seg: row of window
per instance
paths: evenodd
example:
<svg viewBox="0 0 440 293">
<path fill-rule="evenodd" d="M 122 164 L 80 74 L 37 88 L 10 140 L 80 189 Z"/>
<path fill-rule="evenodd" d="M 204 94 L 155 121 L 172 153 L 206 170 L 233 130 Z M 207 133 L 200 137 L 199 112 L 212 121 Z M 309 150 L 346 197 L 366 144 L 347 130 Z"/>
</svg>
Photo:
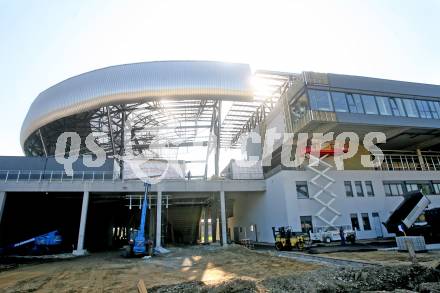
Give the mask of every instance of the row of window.
<svg viewBox="0 0 440 293">
<path fill-rule="evenodd" d="M 383 182 L 386 196 L 397 196 L 402 195 L 407 192 L 421 190 L 425 194 L 440 194 L 440 182 L 432 181 L 409 182 L 401 181 L 395 181 L 391 182 Z M 345 192 L 347 197 L 354 197 L 355 195 L 358 197 L 374 197 L 375 194 L 373 186 L 372 181 L 344 181 Z M 307 181 L 296 181 L 296 186 L 297 198 L 302 199 L 309 199 L 309 192 L 308 188 Z"/>
<path fill-rule="evenodd" d="M 392 182 L 385 182 L 383 183 L 385 191 L 385 196 L 398 196 L 402 195 L 407 192 L 414 191 L 421 191 L 425 194 L 440 194 L 440 182 L 424 181 L 416 182 L 394 181 Z"/>
<path fill-rule="evenodd" d="M 360 213 L 363 226 L 363 230 L 366 231 L 368 231 L 372 230 L 370 221 L 368 213 Z M 361 231 L 359 223 L 358 214 L 356 213 L 351 213 L 350 216 L 352 226 L 353 230 L 356 230 Z M 375 217 L 379 217 L 379 215 L 377 212 L 373 212 L 372 215 L 373 219 Z"/>
<path fill-rule="evenodd" d="M 352 181 L 344 181 L 345 190 L 347 198 L 348 197 L 353 197 L 355 192 L 357 197 L 363 197 L 366 195 L 372 197 L 374 196 L 374 192 L 373 185 L 371 181 L 366 181 L 364 182 L 365 186 L 365 190 L 362 183 L 362 181 L 354 181 L 354 186 L 355 188 L 353 189 Z"/>
<path fill-rule="evenodd" d="M 368 196 L 373 197 L 374 193 L 373 185 L 371 181 L 365 181 L 363 186 L 362 181 L 354 181 L 354 189 L 351 181 L 344 181 L 345 189 L 347 197 L 353 197 L 355 192 L 358 197 Z M 297 198 L 304 199 L 309 198 L 308 186 L 306 181 L 296 181 L 296 186 Z"/>
<path fill-rule="evenodd" d="M 366 195 L 372 197 L 374 196 L 374 192 L 373 185 L 371 181 L 365 181 L 363 186 L 362 181 L 354 181 L 354 189 L 351 181 L 344 181 L 345 189 L 347 198 L 348 197 L 353 197 L 355 192 L 358 197 L 363 197 Z M 300 198 L 309 198 L 309 194 L 307 182 L 305 181 L 297 181 L 296 184 L 297 197 Z"/>
<path fill-rule="evenodd" d="M 422 118 L 440 119 L 440 103 L 436 101 L 426 100 L 420 100 L 390 97 L 380 96 L 366 95 L 338 92 L 333 92 L 317 90 L 309 90 L 308 93 L 309 94 L 310 106 L 312 110 L 343 112 L 392 116 L 396 116 Z"/>
<path fill-rule="evenodd" d="M 301 228 L 302 232 L 307 233 L 311 231 L 313 232 L 313 229 L 312 216 L 300 216 L 300 220 Z M 360 213 L 360 217 L 362 222 L 362 226 L 364 231 L 371 231 L 372 229 L 371 223 L 370 221 L 369 214 L 367 213 Z M 354 230 L 360 231 L 361 229 L 358 214 L 356 213 L 352 213 L 351 212 L 350 217 L 352 228 Z M 372 214 L 373 220 L 376 216 L 378 221 L 380 224 L 379 215 L 377 212 L 373 212 Z"/>
</svg>

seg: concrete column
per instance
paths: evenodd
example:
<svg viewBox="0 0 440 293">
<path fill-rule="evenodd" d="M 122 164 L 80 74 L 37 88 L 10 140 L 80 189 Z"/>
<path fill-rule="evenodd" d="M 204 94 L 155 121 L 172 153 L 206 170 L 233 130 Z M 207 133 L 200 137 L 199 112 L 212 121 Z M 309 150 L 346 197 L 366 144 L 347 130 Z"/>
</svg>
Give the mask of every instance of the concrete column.
<svg viewBox="0 0 440 293">
<path fill-rule="evenodd" d="M 162 192 L 160 191 L 157 192 L 157 196 L 156 215 L 157 213 L 156 220 L 156 243 L 155 247 L 160 249 L 161 245 L 161 227 L 162 221 L 161 217 L 162 213 Z"/>
<path fill-rule="evenodd" d="M 6 198 L 6 193 L 5 191 L 1 191 L 0 194 L 0 224 L 2 220 L 2 216 L 4 209 Z"/>
<path fill-rule="evenodd" d="M 89 191 L 84 191 L 82 203 L 81 217 L 80 222 L 79 234 L 78 236 L 77 249 L 73 251 L 73 254 L 78 255 L 84 255 L 86 251 L 84 248 L 84 241 L 85 233 L 87 218 L 88 207 L 89 199 Z"/>
<path fill-rule="evenodd" d="M 421 167 L 422 170 L 426 170 L 426 168 L 424 160 L 420 149 L 416 149 L 416 153 L 418 157 L 419 163 Z"/>
<path fill-rule="evenodd" d="M 226 214 L 225 197 L 225 193 L 224 191 L 220 191 L 220 200 L 221 218 L 221 232 L 222 238 L 221 236 L 222 243 L 220 243 L 224 246 L 227 245 L 227 241 L 226 224 Z"/>
<path fill-rule="evenodd" d="M 211 207 L 211 224 L 212 230 L 212 241 L 214 244 L 217 240 L 217 203 L 214 199 L 212 206 Z"/>
<path fill-rule="evenodd" d="M 204 210 L 204 243 L 207 244 L 209 243 L 209 233 L 208 212 L 208 207 L 205 207 Z"/>
</svg>

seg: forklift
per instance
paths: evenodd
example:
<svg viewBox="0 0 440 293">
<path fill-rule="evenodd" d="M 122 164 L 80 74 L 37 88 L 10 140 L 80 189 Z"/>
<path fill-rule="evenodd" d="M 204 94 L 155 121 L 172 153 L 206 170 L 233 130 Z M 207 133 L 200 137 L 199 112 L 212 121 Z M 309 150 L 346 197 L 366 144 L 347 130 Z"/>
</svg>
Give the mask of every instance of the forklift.
<svg viewBox="0 0 440 293">
<path fill-rule="evenodd" d="M 309 241 L 309 236 L 305 233 L 292 231 L 292 228 L 288 226 L 284 227 L 272 227 L 273 235 L 275 242 L 275 248 L 280 251 L 291 251 L 294 247 L 299 250 L 304 250 L 306 247 L 306 243 L 310 242 Z"/>
</svg>

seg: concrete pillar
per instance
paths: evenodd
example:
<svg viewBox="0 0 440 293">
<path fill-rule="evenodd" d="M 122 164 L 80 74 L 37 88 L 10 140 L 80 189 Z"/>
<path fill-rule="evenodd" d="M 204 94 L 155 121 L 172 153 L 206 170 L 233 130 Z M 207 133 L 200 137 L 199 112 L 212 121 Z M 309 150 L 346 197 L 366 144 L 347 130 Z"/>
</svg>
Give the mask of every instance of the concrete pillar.
<svg viewBox="0 0 440 293">
<path fill-rule="evenodd" d="M 73 254 L 78 255 L 84 255 L 86 251 L 84 248 L 84 241 L 85 233 L 87 218 L 88 207 L 89 199 L 89 191 L 84 191 L 82 203 L 81 217 L 80 222 L 79 232 L 77 245 L 77 249 L 73 251 Z"/>
<path fill-rule="evenodd" d="M 162 247 L 161 246 L 161 230 L 162 218 L 161 220 L 162 212 L 162 192 L 158 190 L 157 194 L 156 217 L 156 243 L 155 247 L 158 248 Z"/>
<path fill-rule="evenodd" d="M 221 232 L 222 238 L 221 236 L 222 243 L 220 243 L 224 246 L 227 245 L 227 241 L 226 224 L 226 214 L 225 197 L 225 193 L 224 191 L 220 191 L 220 200 L 221 218 Z"/>
<path fill-rule="evenodd" d="M 214 200 L 211 207 L 211 216 L 212 238 L 212 242 L 214 243 L 216 242 L 218 238 L 217 237 L 217 202 Z"/>
<path fill-rule="evenodd" d="M 0 224 L 2 220 L 2 216 L 4 209 L 6 198 L 6 193 L 5 191 L 1 191 L 0 194 Z"/>
<path fill-rule="evenodd" d="M 424 160 L 420 149 L 416 149 L 416 153 L 418 157 L 419 163 L 421 167 L 422 170 L 426 170 L 426 168 Z"/>
<path fill-rule="evenodd" d="M 207 244 L 209 243 L 209 232 L 208 227 L 209 229 L 208 216 L 208 207 L 205 207 L 204 210 L 204 243 Z"/>
</svg>

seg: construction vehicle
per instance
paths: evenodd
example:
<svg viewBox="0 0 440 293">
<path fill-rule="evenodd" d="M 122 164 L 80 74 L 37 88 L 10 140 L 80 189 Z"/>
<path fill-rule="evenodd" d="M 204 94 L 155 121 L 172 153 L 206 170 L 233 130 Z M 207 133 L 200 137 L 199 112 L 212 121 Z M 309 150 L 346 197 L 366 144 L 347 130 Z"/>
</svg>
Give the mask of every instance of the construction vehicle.
<svg viewBox="0 0 440 293">
<path fill-rule="evenodd" d="M 275 242 L 275 248 L 280 251 L 290 251 L 294 248 L 299 250 L 303 250 L 306 246 L 309 241 L 308 235 L 305 233 L 292 231 L 292 228 L 288 226 L 284 227 L 272 227 L 273 234 Z"/>
<path fill-rule="evenodd" d="M 414 192 L 405 193 L 403 196 L 403 200 L 397 207 L 389 217 L 383 224 L 389 233 L 394 233 L 397 235 L 404 235 L 411 234 L 411 230 L 413 226 L 419 217 L 423 214 L 426 207 L 430 204 L 430 200 L 420 191 L 412 191 Z"/>
<path fill-rule="evenodd" d="M 9 245 L 4 248 L 0 249 L 0 255 L 9 254 L 22 254 L 20 253 L 35 255 L 39 255 L 53 253 L 58 251 L 61 246 L 62 242 L 62 238 L 58 230 L 56 230 L 22 241 Z"/>
<path fill-rule="evenodd" d="M 350 227 L 352 226 L 341 226 L 319 227 L 315 227 L 314 230 L 315 232 L 310 231 L 309 234 L 312 242 L 317 242 L 330 243 L 336 241 L 341 241 L 341 234 L 340 230 L 342 227 L 344 235 L 344 239 L 349 243 L 354 244 L 356 240 L 356 232 Z"/>
<path fill-rule="evenodd" d="M 147 235 L 145 232 L 145 226 L 148 208 L 148 203 L 147 199 L 150 186 L 148 183 L 144 183 L 145 189 L 142 207 L 141 214 L 140 224 L 138 229 L 131 230 L 129 236 L 129 241 L 128 250 L 125 254 L 127 257 L 152 255 L 152 241 L 149 240 Z"/>
<path fill-rule="evenodd" d="M 427 243 L 435 243 L 440 241 L 440 208 L 434 208 L 426 210 L 431 201 L 420 191 L 416 191 L 414 192 L 410 192 L 403 195 L 404 199 L 397 207 L 389 217 L 383 224 L 389 233 L 394 233 L 398 236 L 423 236 Z"/>
</svg>

